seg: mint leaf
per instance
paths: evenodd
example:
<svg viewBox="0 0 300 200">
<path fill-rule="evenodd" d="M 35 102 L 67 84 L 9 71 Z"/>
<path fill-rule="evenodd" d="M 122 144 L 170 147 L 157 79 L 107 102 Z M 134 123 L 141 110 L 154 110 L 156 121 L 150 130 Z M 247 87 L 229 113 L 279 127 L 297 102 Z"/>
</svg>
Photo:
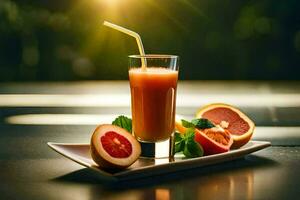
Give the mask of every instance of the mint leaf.
<svg viewBox="0 0 300 200">
<path fill-rule="evenodd" d="M 186 134 L 187 134 L 185 138 L 185 144 L 184 148 L 183 153 L 187 158 L 191 158 L 203 156 L 203 150 L 200 144 L 198 143 L 194 140 L 195 134 L 194 130 L 190 129 Z"/>
<path fill-rule="evenodd" d="M 183 119 L 181 119 L 182 125 L 187 128 L 192 128 L 196 126 L 192 123 Z"/>
<path fill-rule="evenodd" d="M 187 128 L 197 128 L 202 129 L 215 127 L 215 126 L 212 122 L 205 118 L 201 118 L 197 119 L 194 119 L 190 122 L 186 120 L 182 119 L 181 121 L 183 126 Z"/>
<path fill-rule="evenodd" d="M 194 142 L 195 133 L 195 129 L 193 128 L 188 128 L 185 133 L 186 134 L 182 135 L 179 133 L 175 132 L 175 147 L 174 149 L 175 153 L 181 152 L 188 158 L 192 158 L 196 157 L 203 156 L 203 150 L 200 144 L 198 144 L 195 140 Z"/>
<path fill-rule="evenodd" d="M 176 132 L 175 132 L 174 136 L 175 144 L 174 153 L 180 152 L 183 151 L 184 147 L 184 138 L 180 133 Z"/>
<path fill-rule="evenodd" d="M 192 138 L 194 138 L 194 134 L 195 130 L 194 128 L 188 128 L 185 133 L 184 136 L 185 140 Z"/>
<path fill-rule="evenodd" d="M 198 119 L 194 119 L 190 122 L 195 125 L 196 128 L 202 129 L 215 127 L 215 126 L 212 122 L 205 118 L 200 118 Z"/>
<path fill-rule="evenodd" d="M 183 138 L 181 134 L 177 132 L 175 132 L 174 136 L 175 142 L 178 142 L 182 140 Z"/>
<path fill-rule="evenodd" d="M 175 152 L 173 153 L 177 153 L 183 151 L 185 144 L 184 140 L 182 140 L 178 142 L 175 142 Z"/>
<path fill-rule="evenodd" d="M 203 151 L 202 147 L 198 143 L 194 141 L 194 138 L 192 138 L 185 141 L 184 151 L 183 149 L 183 154 L 188 158 L 192 158 L 199 157 L 203 156 Z"/>
<path fill-rule="evenodd" d="M 130 133 L 132 133 L 132 120 L 129 118 L 125 116 L 121 115 L 122 116 L 118 116 L 112 123 L 112 124 L 120 127 L 125 129 L 126 130 Z"/>
</svg>

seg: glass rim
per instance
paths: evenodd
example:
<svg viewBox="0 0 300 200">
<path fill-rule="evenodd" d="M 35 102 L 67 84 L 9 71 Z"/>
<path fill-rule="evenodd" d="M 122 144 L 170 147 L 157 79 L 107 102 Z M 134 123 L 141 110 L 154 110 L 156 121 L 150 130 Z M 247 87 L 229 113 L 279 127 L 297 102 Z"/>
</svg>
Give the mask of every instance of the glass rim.
<svg viewBox="0 0 300 200">
<path fill-rule="evenodd" d="M 130 55 L 127 57 L 131 58 L 135 58 L 139 59 L 144 58 L 169 58 L 173 59 L 178 58 L 180 57 L 176 55 L 160 54 L 147 54 L 145 55 Z"/>
</svg>

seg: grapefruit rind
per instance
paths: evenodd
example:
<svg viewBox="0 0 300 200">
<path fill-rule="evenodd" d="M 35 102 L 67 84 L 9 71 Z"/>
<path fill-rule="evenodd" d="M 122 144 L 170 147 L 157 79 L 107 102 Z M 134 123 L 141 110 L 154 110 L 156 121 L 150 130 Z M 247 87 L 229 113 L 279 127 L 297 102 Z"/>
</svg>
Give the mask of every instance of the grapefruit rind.
<svg viewBox="0 0 300 200">
<path fill-rule="evenodd" d="M 247 117 L 244 113 L 237 108 L 228 104 L 220 103 L 214 103 L 205 106 L 199 109 L 196 114 L 196 118 L 201 118 L 203 113 L 214 108 L 226 108 L 230 109 L 235 112 L 245 121 L 249 124 L 249 130 L 245 133 L 241 135 L 237 135 L 231 134 L 233 138 L 233 143 L 231 147 L 233 149 L 239 148 L 240 147 L 246 144 L 251 138 L 255 129 L 255 125 L 252 120 Z"/>
</svg>

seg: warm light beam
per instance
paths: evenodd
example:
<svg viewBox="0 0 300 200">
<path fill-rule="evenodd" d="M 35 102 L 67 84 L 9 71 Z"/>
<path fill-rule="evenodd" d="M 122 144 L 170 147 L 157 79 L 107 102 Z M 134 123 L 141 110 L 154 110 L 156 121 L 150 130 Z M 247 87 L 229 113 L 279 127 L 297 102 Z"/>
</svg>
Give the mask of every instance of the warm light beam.
<svg viewBox="0 0 300 200">
<path fill-rule="evenodd" d="M 103 114 L 97 114 L 99 115 L 93 114 L 27 114 L 23 115 L 18 115 L 7 117 L 4 121 L 9 124 L 30 125 L 94 125 L 104 123 L 110 123 L 119 115 Z"/>
<path fill-rule="evenodd" d="M 9 94 L 5 95 L 0 95 L 0 106 L 3 107 L 130 107 L 130 94 L 102 94 L 92 95 L 66 94 L 68 95 L 60 94 Z M 197 107 L 214 102 L 221 102 L 243 107 L 300 107 L 300 94 L 219 94 L 180 94 L 179 92 L 177 99 L 177 107 Z"/>
</svg>

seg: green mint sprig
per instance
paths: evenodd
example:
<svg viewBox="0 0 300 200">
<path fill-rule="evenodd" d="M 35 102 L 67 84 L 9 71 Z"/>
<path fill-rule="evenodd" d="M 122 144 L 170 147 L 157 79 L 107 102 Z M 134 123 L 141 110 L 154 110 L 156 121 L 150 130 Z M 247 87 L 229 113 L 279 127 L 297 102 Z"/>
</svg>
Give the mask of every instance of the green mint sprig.
<svg viewBox="0 0 300 200">
<path fill-rule="evenodd" d="M 192 121 L 190 122 L 183 119 L 180 121 L 182 121 L 182 125 L 187 128 L 197 128 L 202 129 L 215 127 L 215 126 L 212 122 L 205 118 L 201 118 L 197 119 L 190 120 Z"/>
<path fill-rule="evenodd" d="M 194 140 L 195 134 L 195 128 L 202 129 L 215 127 L 215 126 L 212 122 L 205 118 L 200 118 L 198 119 L 194 119 L 190 121 L 189 121 L 182 119 L 181 121 L 183 126 L 187 129 L 185 133 L 186 134 L 182 134 L 175 132 L 175 153 L 181 152 L 188 158 L 200 157 L 203 156 L 203 149 L 201 145 L 197 142 Z"/>
<path fill-rule="evenodd" d="M 175 153 L 182 152 L 186 156 L 184 157 L 190 158 L 199 157 L 203 156 L 203 149 L 200 144 L 195 141 L 194 138 L 195 136 L 195 132 L 194 128 L 188 128 L 185 134 L 182 134 L 175 132 Z"/>
<path fill-rule="evenodd" d="M 130 133 L 132 133 L 132 119 L 129 118 L 125 116 L 121 115 L 117 117 L 112 123 L 112 124 L 120 127 L 125 129 L 126 130 Z"/>
</svg>

